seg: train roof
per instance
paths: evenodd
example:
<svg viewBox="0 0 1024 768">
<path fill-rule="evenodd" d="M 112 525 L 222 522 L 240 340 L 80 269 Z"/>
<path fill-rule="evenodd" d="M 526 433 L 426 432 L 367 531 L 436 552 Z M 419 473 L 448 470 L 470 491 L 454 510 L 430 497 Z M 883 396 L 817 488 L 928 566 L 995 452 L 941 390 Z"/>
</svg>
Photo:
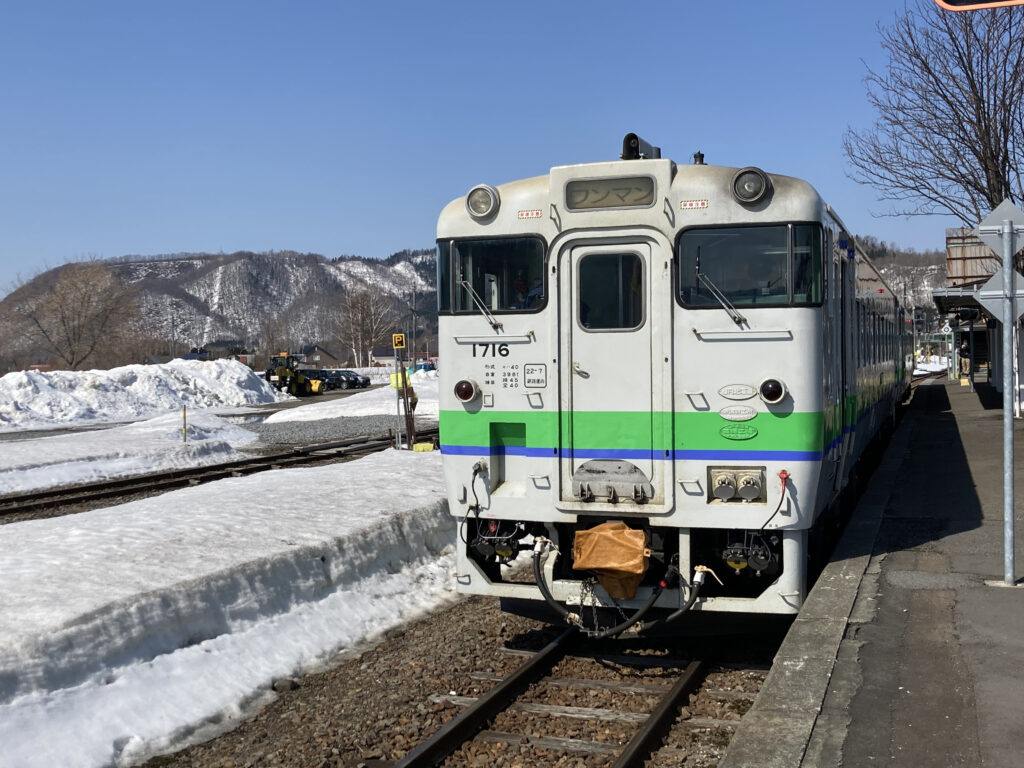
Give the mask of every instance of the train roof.
<svg viewBox="0 0 1024 768">
<path fill-rule="evenodd" d="M 499 212 L 485 222 L 473 218 L 467 209 L 467 194 L 452 200 L 439 215 L 437 238 L 485 236 L 490 233 L 512 234 L 529 231 L 552 237 L 566 230 L 596 226 L 648 226 L 678 230 L 692 226 L 737 223 L 762 223 L 768 221 L 816 221 L 832 214 L 817 191 L 805 180 L 781 174 L 767 173 L 758 169 L 700 164 L 679 165 L 668 159 L 652 159 L 611 161 L 554 166 L 548 174 L 492 185 L 483 180 L 481 185 L 493 190 L 500 202 Z M 649 205 L 578 211 L 570 210 L 565 202 L 568 184 L 606 179 L 631 179 L 654 178 L 656 190 Z M 770 181 L 771 196 L 756 205 L 746 205 L 735 199 L 731 189 L 738 174 L 752 169 Z"/>
</svg>

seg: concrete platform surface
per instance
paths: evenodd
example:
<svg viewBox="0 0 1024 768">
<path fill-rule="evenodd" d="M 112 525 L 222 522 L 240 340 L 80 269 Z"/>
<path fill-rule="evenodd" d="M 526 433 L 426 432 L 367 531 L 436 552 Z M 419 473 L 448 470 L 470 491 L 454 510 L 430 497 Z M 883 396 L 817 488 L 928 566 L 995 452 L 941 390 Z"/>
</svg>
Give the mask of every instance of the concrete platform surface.
<svg viewBox="0 0 1024 768">
<path fill-rule="evenodd" d="M 1024 424 L 1015 424 L 1015 480 L 1016 586 L 1004 584 L 1003 439 L 1001 396 L 983 381 L 971 390 L 942 380 L 919 386 L 831 560 L 785 639 L 757 703 L 744 718 L 718 768 L 806 768 L 882 766 L 950 768 L 1008 768 L 1024 765 L 1024 589 L 1019 578 L 1024 566 Z"/>
</svg>

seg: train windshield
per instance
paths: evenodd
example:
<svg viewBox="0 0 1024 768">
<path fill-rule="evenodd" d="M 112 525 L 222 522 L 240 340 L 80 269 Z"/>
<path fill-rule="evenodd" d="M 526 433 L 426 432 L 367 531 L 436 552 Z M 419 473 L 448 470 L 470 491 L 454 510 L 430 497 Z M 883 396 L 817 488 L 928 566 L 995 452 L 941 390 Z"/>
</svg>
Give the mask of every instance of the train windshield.
<svg viewBox="0 0 1024 768">
<path fill-rule="evenodd" d="M 481 240 L 440 242 L 438 248 L 439 312 L 480 312 L 482 306 L 486 311 L 495 313 L 540 310 L 546 303 L 544 276 L 544 242 L 538 237 L 523 237 Z"/>
<path fill-rule="evenodd" d="M 708 228 L 686 230 L 680 238 L 678 248 L 679 299 L 684 306 L 695 308 L 722 306 L 715 289 L 735 307 L 761 307 L 821 304 L 823 295 L 822 262 L 822 230 L 818 224 L 789 224 L 783 225 Z"/>
</svg>

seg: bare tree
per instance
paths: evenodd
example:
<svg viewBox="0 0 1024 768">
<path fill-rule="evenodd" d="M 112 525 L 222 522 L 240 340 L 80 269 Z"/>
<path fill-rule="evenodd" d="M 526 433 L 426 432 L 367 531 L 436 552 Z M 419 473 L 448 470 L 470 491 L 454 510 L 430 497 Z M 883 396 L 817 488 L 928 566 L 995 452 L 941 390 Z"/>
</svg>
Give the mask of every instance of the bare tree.
<svg viewBox="0 0 1024 768">
<path fill-rule="evenodd" d="M 353 354 L 356 366 L 368 364 L 372 349 L 387 340 L 395 328 L 395 320 L 391 302 L 384 297 L 379 289 L 371 286 L 361 290 L 347 292 L 337 315 L 337 329 L 332 335 L 344 344 Z"/>
<path fill-rule="evenodd" d="M 974 224 L 1005 199 L 1024 201 L 1024 8 L 1011 7 L 969 12 L 945 12 L 930 0 L 913 0 L 890 28 L 880 27 L 882 45 L 889 55 L 888 73 L 870 71 L 867 77 L 868 97 L 878 114 L 874 127 L 862 133 L 851 129 L 844 137 L 844 152 L 855 170 L 851 177 L 882 192 L 881 199 L 896 202 L 889 215 L 953 214 L 966 224 Z"/>
<path fill-rule="evenodd" d="M 59 364 L 71 369 L 77 369 L 100 355 L 110 358 L 114 347 L 138 330 L 138 297 L 134 289 L 124 285 L 110 269 L 98 262 L 66 264 L 57 271 L 55 278 L 46 285 L 37 286 L 18 303 L 16 314 L 26 339 Z"/>
<path fill-rule="evenodd" d="M 281 353 L 297 352 L 299 344 L 294 331 L 288 320 L 287 312 L 275 316 L 265 315 L 260 322 L 260 330 L 259 334 L 263 348 L 264 355 L 260 355 L 261 359 L 265 356 L 267 360 Z"/>
</svg>

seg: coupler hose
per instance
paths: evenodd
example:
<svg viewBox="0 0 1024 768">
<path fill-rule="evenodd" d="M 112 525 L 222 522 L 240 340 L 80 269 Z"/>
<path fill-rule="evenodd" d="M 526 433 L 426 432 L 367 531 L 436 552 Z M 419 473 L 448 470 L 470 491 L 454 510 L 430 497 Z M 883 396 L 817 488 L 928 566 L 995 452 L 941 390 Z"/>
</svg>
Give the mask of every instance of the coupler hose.
<svg viewBox="0 0 1024 768">
<path fill-rule="evenodd" d="M 651 594 L 642 606 L 630 617 L 618 625 L 599 632 L 587 631 L 588 638 L 596 639 L 602 639 L 610 637 L 614 637 L 628 630 L 640 621 L 655 603 L 661 595 L 662 589 L 659 584 L 652 590 Z"/>
<path fill-rule="evenodd" d="M 703 566 L 696 566 L 694 576 L 690 587 L 688 599 L 685 604 L 667 616 L 663 618 L 643 624 L 637 631 L 641 633 L 648 631 L 656 626 L 663 624 L 667 624 L 676 620 L 692 608 L 698 597 L 705 579 L 705 573 L 711 570 Z M 661 583 L 663 586 L 667 586 L 667 579 Z"/>
<path fill-rule="evenodd" d="M 579 616 L 571 613 L 566 607 L 556 601 L 550 591 L 544 578 L 541 565 L 541 557 L 549 545 L 554 546 L 549 540 L 538 537 L 534 545 L 533 560 L 533 569 L 536 582 L 546 602 L 569 623 L 579 625 Z"/>
<path fill-rule="evenodd" d="M 616 636 L 631 628 L 640 621 L 653 606 L 661 595 L 663 588 L 662 583 L 655 587 L 646 601 L 633 615 L 617 625 L 601 631 L 586 629 L 583 625 L 580 615 L 571 612 L 564 606 L 555 600 L 545 580 L 541 564 L 542 555 L 549 549 L 555 547 L 549 539 L 538 538 L 535 543 L 533 555 L 533 567 L 535 580 L 545 600 L 566 622 L 574 625 L 584 630 L 590 639 L 602 639 Z"/>
</svg>

